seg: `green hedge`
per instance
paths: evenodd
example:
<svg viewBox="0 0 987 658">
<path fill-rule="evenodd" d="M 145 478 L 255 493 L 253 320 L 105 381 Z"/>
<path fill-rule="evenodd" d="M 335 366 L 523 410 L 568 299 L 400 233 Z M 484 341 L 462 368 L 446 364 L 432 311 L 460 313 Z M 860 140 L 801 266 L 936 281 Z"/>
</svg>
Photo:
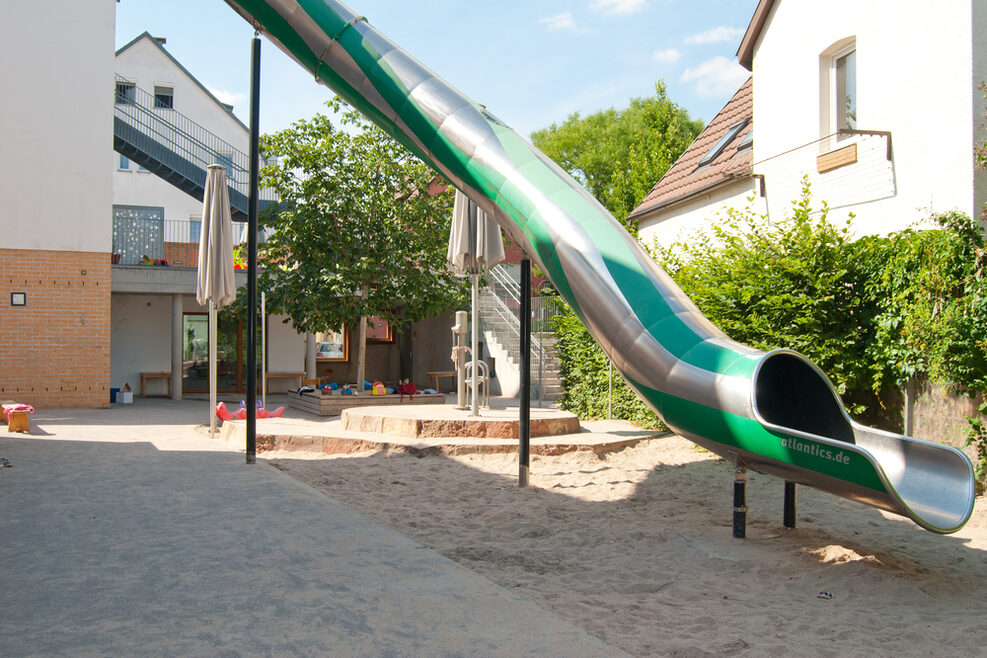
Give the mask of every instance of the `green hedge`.
<svg viewBox="0 0 987 658">
<path fill-rule="evenodd" d="M 929 230 L 905 230 L 885 237 L 851 238 L 849 220 L 841 226 L 829 221 L 826 203 L 813 210 L 808 182 L 803 182 L 803 192 L 786 219 L 772 223 L 749 210 L 730 210 L 715 218 L 712 229 L 686 242 L 652 250 L 659 263 L 710 320 L 736 341 L 764 350 L 782 347 L 796 350 L 814 361 L 832 380 L 854 416 L 868 424 L 901 431 L 898 388 L 912 377 L 923 376 L 958 391 L 987 391 L 987 287 L 983 231 L 967 216 L 954 212 L 932 215 Z M 608 359 L 570 311 L 555 321 L 565 391 L 561 405 L 584 418 L 606 417 Z M 613 416 L 651 426 L 659 421 L 615 375 Z"/>
</svg>

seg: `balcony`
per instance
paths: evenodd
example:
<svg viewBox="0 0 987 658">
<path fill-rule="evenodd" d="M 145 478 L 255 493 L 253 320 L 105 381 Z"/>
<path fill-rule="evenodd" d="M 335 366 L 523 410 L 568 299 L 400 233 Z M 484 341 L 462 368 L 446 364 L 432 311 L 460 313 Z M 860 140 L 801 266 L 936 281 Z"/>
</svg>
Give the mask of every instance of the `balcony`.
<svg viewBox="0 0 987 658">
<path fill-rule="evenodd" d="M 145 208 L 126 206 L 114 206 L 112 242 L 113 264 L 118 265 L 145 266 L 157 266 L 197 268 L 201 222 L 185 220 L 165 220 L 160 217 L 161 208 Z M 233 235 L 235 242 L 242 235 L 246 222 L 233 222 Z"/>
</svg>

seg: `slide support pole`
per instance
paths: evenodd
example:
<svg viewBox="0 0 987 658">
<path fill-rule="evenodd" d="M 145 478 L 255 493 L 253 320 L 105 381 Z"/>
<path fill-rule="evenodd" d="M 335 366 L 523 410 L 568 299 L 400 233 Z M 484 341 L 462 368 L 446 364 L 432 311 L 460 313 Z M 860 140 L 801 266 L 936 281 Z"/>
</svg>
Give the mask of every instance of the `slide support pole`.
<svg viewBox="0 0 987 658">
<path fill-rule="evenodd" d="M 786 528 L 790 529 L 794 529 L 796 525 L 797 489 L 797 483 L 788 481 L 784 481 L 784 496 L 783 523 Z"/>
<path fill-rule="evenodd" d="M 746 470 L 739 462 L 735 469 L 734 491 L 733 530 L 733 537 L 738 538 L 745 538 L 746 534 L 746 516 L 747 512 L 746 499 Z"/>
</svg>

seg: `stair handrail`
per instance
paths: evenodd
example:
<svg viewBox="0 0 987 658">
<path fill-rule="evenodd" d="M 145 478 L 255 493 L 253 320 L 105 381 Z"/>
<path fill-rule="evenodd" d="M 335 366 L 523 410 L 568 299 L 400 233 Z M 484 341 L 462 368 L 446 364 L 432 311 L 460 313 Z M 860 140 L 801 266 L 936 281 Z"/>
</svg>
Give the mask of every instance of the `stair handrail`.
<svg viewBox="0 0 987 658">
<path fill-rule="evenodd" d="M 520 319 L 518 315 L 520 307 L 520 286 L 500 264 L 488 270 L 490 282 L 485 289 L 491 294 L 487 297 L 493 301 L 492 311 L 503 320 L 504 325 L 510 329 L 513 336 L 520 340 Z M 533 365 L 540 364 L 543 347 L 538 337 L 531 335 L 531 356 Z M 497 332 L 493 322 L 486 319 L 481 307 L 480 318 L 481 327 L 485 327 L 496 336 Z M 506 293 L 507 301 L 502 295 L 498 293 L 498 288 Z M 513 301 L 513 309 L 507 300 Z"/>
<path fill-rule="evenodd" d="M 126 84 L 131 88 L 122 95 L 117 87 L 114 92 L 114 114 L 158 146 L 184 156 L 194 164 L 201 163 L 203 171 L 210 164 L 216 163 L 219 155 L 228 155 L 228 182 L 230 186 L 246 195 L 248 169 L 247 164 L 248 156 L 231 144 L 189 117 L 172 108 L 154 107 L 155 97 L 123 76 L 116 74 L 116 80 Z M 266 200 L 276 200 L 273 190 L 262 189 L 259 196 Z"/>
</svg>

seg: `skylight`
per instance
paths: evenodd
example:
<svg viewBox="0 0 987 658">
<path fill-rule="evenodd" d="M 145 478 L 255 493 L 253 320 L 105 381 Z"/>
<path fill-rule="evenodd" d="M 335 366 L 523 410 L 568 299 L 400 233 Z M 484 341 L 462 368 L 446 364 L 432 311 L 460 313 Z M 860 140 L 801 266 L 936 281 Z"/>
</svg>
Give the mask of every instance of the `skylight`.
<svg viewBox="0 0 987 658">
<path fill-rule="evenodd" d="M 723 151 L 726 147 L 749 122 L 750 118 L 744 118 L 729 127 L 726 132 L 702 159 L 697 163 L 700 167 L 708 164 L 715 160 Z"/>
</svg>

